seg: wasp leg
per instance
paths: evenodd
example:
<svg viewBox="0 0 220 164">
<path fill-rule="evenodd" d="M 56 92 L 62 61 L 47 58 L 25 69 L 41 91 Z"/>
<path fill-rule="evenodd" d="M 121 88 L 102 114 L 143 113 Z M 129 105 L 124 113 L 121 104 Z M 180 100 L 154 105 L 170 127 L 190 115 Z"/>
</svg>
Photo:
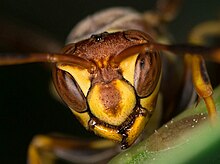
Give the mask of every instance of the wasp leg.
<svg viewBox="0 0 220 164">
<path fill-rule="evenodd" d="M 190 37 L 190 41 L 201 45 L 208 45 L 210 44 L 218 46 L 220 43 L 220 20 L 211 20 L 213 21 L 208 21 L 200 24 L 194 27 L 191 33 Z M 212 63 L 210 66 L 208 62 L 207 64 L 208 66 L 208 70 L 213 73 L 211 74 L 209 74 L 212 82 L 213 87 L 214 87 L 220 84 L 220 79 L 218 71 L 220 68 L 220 49 L 214 56 L 214 57 L 213 61 L 217 63 Z M 219 51 L 219 55 L 217 54 Z"/>
<path fill-rule="evenodd" d="M 207 44 L 207 39 L 210 38 L 220 37 L 220 21 L 218 20 L 214 20 L 216 21 L 208 21 L 200 24 L 193 28 L 193 29 L 190 34 L 189 39 L 190 42 L 194 44 L 203 45 Z M 207 55 L 207 59 L 212 58 L 211 60 L 215 62 L 220 63 L 220 48 L 219 48 L 212 54 L 210 55 L 212 56 Z"/>
<path fill-rule="evenodd" d="M 192 56 L 192 61 L 191 59 L 192 64 L 192 68 L 193 82 L 199 96 L 204 99 L 205 102 L 208 110 L 209 116 L 210 114 L 211 119 L 215 117 L 217 114 L 215 106 L 215 104 L 212 97 L 213 91 L 206 68 L 204 59 L 200 56 Z M 206 41 L 207 37 L 220 35 L 220 22 L 218 21 L 211 21 L 200 24 L 194 28 L 190 34 L 189 39 L 190 42 L 194 44 L 206 44 Z"/>
<path fill-rule="evenodd" d="M 200 56 L 191 56 L 190 55 L 191 59 L 192 77 L 194 86 L 196 90 L 196 91 L 200 98 L 204 99 L 204 100 L 206 104 L 209 115 L 212 120 L 214 120 L 217 115 L 217 113 L 214 101 L 212 97 L 213 91 L 209 78 L 206 68 L 204 59 Z"/>
<path fill-rule="evenodd" d="M 159 13 L 161 20 L 165 22 L 169 22 L 173 20 L 176 16 L 178 14 L 179 8 L 180 8 L 182 4 L 182 0 L 161 0 L 157 1 L 156 11 Z"/>
<path fill-rule="evenodd" d="M 220 21 L 210 21 L 199 24 L 195 27 L 194 27 L 189 36 L 189 40 L 191 44 L 192 43 L 198 45 L 203 45 L 207 44 L 207 38 L 211 37 L 215 38 L 216 37 L 220 37 Z M 220 48 L 218 47 L 216 47 L 216 48 L 212 50 L 212 52 L 205 55 L 203 56 L 209 60 L 214 61 L 212 62 L 220 63 Z"/>
<path fill-rule="evenodd" d="M 95 140 L 91 141 L 73 138 L 65 136 L 56 135 L 39 135 L 35 137 L 34 137 L 29 147 L 28 154 L 28 163 L 33 164 L 45 163 L 49 164 L 61 161 L 71 162 L 78 163 L 92 163 L 107 162 L 108 160 L 119 152 L 119 147 L 114 143 L 108 140 Z"/>
<path fill-rule="evenodd" d="M 146 21 L 147 22 L 151 24 L 152 26 L 157 27 L 162 24 L 170 22 L 175 19 L 178 14 L 179 8 L 180 8 L 182 4 L 182 0 L 158 0 L 156 4 L 155 10 L 145 12 L 143 15 L 143 16 Z"/>
<path fill-rule="evenodd" d="M 190 39 L 189 37 L 190 42 L 198 44 L 203 45 L 207 44 L 207 41 L 205 41 L 209 38 L 207 37 L 216 37 L 216 36 L 220 37 L 220 21 L 207 21 L 209 22 L 205 22 L 200 24 L 193 28 L 193 29 L 190 34 Z"/>
</svg>

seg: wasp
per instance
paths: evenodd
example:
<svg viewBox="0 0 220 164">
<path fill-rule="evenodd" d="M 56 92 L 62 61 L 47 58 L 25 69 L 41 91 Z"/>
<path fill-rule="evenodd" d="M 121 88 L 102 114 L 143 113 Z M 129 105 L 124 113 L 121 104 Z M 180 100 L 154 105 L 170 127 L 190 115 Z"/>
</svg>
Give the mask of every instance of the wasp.
<svg viewBox="0 0 220 164">
<path fill-rule="evenodd" d="M 164 121 L 170 118 L 175 108 L 179 102 L 183 104 L 180 108 L 185 107 L 189 99 L 182 101 L 176 101 L 176 105 L 173 100 L 179 90 L 169 91 L 162 88 L 165 84 L 163 83 L 164 79 L 169 79 L 174 82 L 175 77 L 169 75 L 170 71 L 165 71 L 165 69 L 177 69 L 176 61 L 179 56 L 184 58 L 185 73 L 186 83 L 191 79 L 198 96 L 205 101 L 211 122 L 217 118 L 215 104 L 212 97 L 213 92 L 205 64 L 205 59 L 219 63 L 220 61 L 220 48 L 216 46 L 208 47 L 200 45 L 203 40 L 203 35 L 212 33 L 219 34 L 219 21 L 209 22 L 192 31 L 189 38 L 189 43 L 185 44 L 178 44 L 162 43 L 159 41 L 168 40 L 168 35 L 162 26 L 172 20 L 175 16 L 181 3 L 181 0 L 159 0 L 156 10 L 143 13 L 141 13 L 129 8 L 111 8 L 96 13 L 78 23 L 72 30 L 67 38 L 67 44 L 59 52 L 25 53 L 9 54 L 11 53 L 1 53 L 0 60 L 0 65 L 11 65 L 33 63 L 51 63 L 53 81 L 56 91 L 61 99 L 66 104 L 73 114 L 86 129 L 104 138 L 120 143 L 122 150 L 130 147 L 137 139 L 145 128 L 155 110 L 160 90 L 165 94 L 169 94 L 168 98 L 164 98 Z M 73 158 L 68 157 L 67 153 L 59 153 L 63 151 L 73 151 L 81 147 L 98 148 L 115 147 L 114 143 L 105 140 L 81 143 L 68 137 L 39 135 L 35 137 L 29 147 L 28 156 L 29 163 L 40 163 L 49 156 L 56 156 L 71 159 L 78 162 L 83 159 L 76 159 L 76 154 Z M 201 29 L 206 26 L 207 27 L 198 34 L 196 30 Z M 183 93 L 188 92 L 189 88 L 180 92 Z"/>
</svg>

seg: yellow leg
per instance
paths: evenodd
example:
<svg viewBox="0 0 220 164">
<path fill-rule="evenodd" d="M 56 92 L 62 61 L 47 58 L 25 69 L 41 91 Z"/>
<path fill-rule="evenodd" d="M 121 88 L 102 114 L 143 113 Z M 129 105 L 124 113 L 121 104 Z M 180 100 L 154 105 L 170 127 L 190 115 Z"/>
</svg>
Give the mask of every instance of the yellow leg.
<svg viewBox="0 0 220 164">
<path fill-rule="evenodd" d="M 28 163 L 31 164 L 39 164 L 46 163 L 51 164 L 49 163 L 54 163 L 56 157 L 52 155 L 52 150 L 51 152 L 53 145 L 53 140 L 49 139 L 51 138 L 46 136 L 40 135 L 38 136 L 36 136 L 32 141 L 32 142 L 29 147 L 28 154 Z"/>
<path fill-rule="evenodd" d="M 220 21 L 218 20 L 214 21 L 208 21 L 200 24 L 193 28 L 193 29 L 190 34 L 189 40 L 190 42 L 195 44 L 204 45 L 206 44 L 206 40 L 204 40 L 208 37 L 209 37 L 219 36 L 220 34 Z"/>
<path fill-rule="evenodd" d="M 174 20 L 178 14 L 179 11 L 182 5 L 182 1 L 184 0 L 158 0 L 155 7 L 155 10 L 145 12 L 143 15 L 144 18 L 146 22 L 147 22 L 153 26 L 155 27 L 159 27 L 161 25 L 165 23 L 168 23 Z"/>
<path fill-rule="evenodd" d="M 211 120 L 215 120 L 217 115 L 215 104 L 212 97 L 213 91 L 209 78 L 206 68 L 204 59 L 200 56 L 191 56 L 192 71 L 193 81 L 195 88 L 199 96 L 204 99 L 205 103 L 207 107 L 208 113 L 211 119 Z M 201 45 L 206 44 L 206 38 L 209 36 L 218 36 L 220 33 L 220 22 L 218 21 L 209 21 L 200 24 L 194 28 L 191 32 L 189 36 L 189 39 L 190 43 L 197 44 Z M 215 56 L 219 56 L 217 53 Z"/>
<path fill-rule="evenodd" d="M 207 40 L 207 38 L 216 37 L 216 36 L 220 36 L 220 21 L 218 20 L 214 20 L 212 21 L 208 21 L 200 24 L 194 27 L 191 32 L 189 36 L 189 42 L 198 45 L 208 45 Z M 209 57 L 213 62 L 220 63 L 220 48 L 219 48 L 215 50 L 215 52 L 208 54 L 206 54 L 208 59 Z"/>
<path fill-rule="evenodd" d="M 209 115 L 212 121 L 213 121 L 216 119 L 217 113 L 216 109 L 215 104 L 212 97 L 213 93 L 213 91 L 209 78 L 206 68 L 204 59 L 200 56 L 191 56 L 192 76 L 194 86 L 200 98 L 204 99 L 208 112 Z"/>
<path fill-rule="evenodd" d="M 31 143 L 28 150 L 28 163 L 31 164 L 51 164 L 56 163 L 57 160 L 61 160 L 70 162 L 79 163 L 96 163 L 102 161 L 103 163 L 103 161 L 107 162 L 110 158 L 117 154 L 119 150 L 119 147 L 114 143 L 108 140 L 95 140 L 91 141 L 79 139 L 63 136 L 39 135 L 35 137 L 34 138 Z"/>
</svg>

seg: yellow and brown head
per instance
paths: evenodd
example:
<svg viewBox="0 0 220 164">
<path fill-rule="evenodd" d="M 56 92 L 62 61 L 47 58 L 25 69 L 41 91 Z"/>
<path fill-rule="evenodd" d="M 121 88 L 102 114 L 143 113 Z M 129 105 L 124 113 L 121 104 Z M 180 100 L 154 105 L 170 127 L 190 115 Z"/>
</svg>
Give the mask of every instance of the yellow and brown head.
<svg viewBox="0 0 220 164">
<path fill-rule="evenodd" d="M 105 33 L 91 36 L 91 38 L 72 44 L 67 45 L 63 50 L 64 54 L 80 57 L 87 62 L 81 64 L 61 63 L 57 63 L 53 75 L 56 88 L 60 96 L 69 107 L 85 128 L 92 131 L 96 134 L 106 138 L 114 140 L 122 143 L 122 148 L 126 148 L 132 144 L 142 131 L 154 110 L 160 84 L 161 70 L 161 62 L 158 52 L 149 51 L 141 46 L 146 43 L 153 41 L 149 36 L 138 31 L 123 31 L 125 32 Z"/>
</svg>

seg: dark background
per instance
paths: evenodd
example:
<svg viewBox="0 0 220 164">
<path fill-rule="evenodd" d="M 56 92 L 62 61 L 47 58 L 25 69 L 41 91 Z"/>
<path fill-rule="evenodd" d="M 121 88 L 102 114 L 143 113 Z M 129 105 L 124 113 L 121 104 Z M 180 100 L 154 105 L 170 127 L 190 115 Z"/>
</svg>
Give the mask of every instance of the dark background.
<svg viewBox="0 0 220 164">
<path fill-rule="evenodd" d="M 57 101 L 50 95 L 48 86 L 50 82 L 50 78 L 51 72 L 40 64 L 29 64 L 25 65 L 4 67 L 0 67 L 0 163 L 25 163 L 27 147 L 34 135 L 39 134 L 45 134 L 51 132 L 60 132 L 72 135 L 83 135 L 87 133 L 75 119 L 67 108 Z M 131 0 L 123 1 L 113 0 L 115 1 L 89 0 L 53 0 L 49 1 L 43 0 L 0 0 L 0 18 L 4 18 L 11 21 L 17 21 L 49 34 L 63 43 L 68 33 L 75 24 L 86 16 L 98 10 L 113 6 L 130 6 L 140 11 L 144 11 L 150 9 L 154 6 L 154 0 L 138 1 Z M 187 33 L 192 27 L 200 22 L 220 17 L 220 0 L 186 0 L 176 20 L 169 25 L 170 30 L 177 42 L 185 42 Z"/>
</svg>

